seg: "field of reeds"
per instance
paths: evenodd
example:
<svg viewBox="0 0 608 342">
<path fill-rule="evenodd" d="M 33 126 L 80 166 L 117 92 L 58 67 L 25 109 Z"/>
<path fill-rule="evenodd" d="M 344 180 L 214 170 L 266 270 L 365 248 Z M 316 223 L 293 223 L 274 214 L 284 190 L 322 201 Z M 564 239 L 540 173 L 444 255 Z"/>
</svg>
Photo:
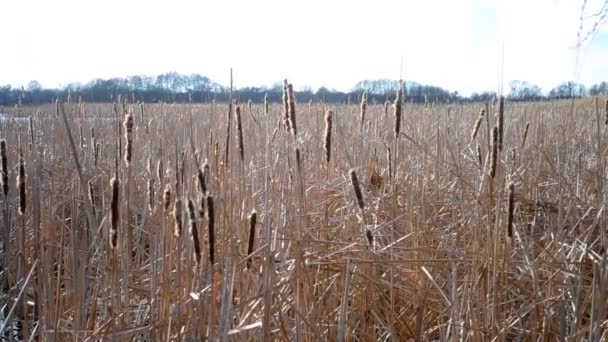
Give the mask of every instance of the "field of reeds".
<svg viewBox="0 0 608 342">
<path fill-rule="evenodd" d="M 504 341 L 605 340 L 608 335 L 607 184 L 608 108 L 601 99 L 532 103 L 495 102 L 486 104 L 414 105 L 400 95 L 386 103 L 368 103 L 364 95 L 357 104 L 298 103 L 287 86 L 284 103 L 139 104 L 119 100 L 113 104 L 89 104 L 70 99 L 40 107 L 10 108 L 11 120 L 1 122 L 1 215 L 2 227 L 0 335 L 3 340 L 94 341 L 292 340 L 297 341 Z"/>
</svg>

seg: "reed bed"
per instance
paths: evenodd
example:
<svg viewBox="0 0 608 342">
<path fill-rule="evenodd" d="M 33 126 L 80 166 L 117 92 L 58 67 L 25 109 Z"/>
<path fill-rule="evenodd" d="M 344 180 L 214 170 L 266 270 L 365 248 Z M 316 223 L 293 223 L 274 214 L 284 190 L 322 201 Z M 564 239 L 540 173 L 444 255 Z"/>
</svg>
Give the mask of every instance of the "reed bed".
<svg viewBox="0 0 608 342">
<path fill-rule="evenodd" d="M 67 101 L 37 108 L 17 107 L 10 114 L 32 118 L 28 121 L 8 120 L 0 126 L 2 235 L 0 313 L 0 334 L 5 340 L 80 341 L 161 341 L 219 340 L 376 341 L 606 340 L 608 334 L 608 266 L 606 230 L 606 171 L 607 110 L 589 98 L 573 102 L 470 104 L 441 105 L 408 103 L 401 90 L 391 100 L 377 104 L 366 94 L 354 105 L 300 104 L 286 79 L 283 103 L 247 103 L 247 113 L 235 104 L 140 104 L 136 103 L 90 104 Z"/>
</svg>

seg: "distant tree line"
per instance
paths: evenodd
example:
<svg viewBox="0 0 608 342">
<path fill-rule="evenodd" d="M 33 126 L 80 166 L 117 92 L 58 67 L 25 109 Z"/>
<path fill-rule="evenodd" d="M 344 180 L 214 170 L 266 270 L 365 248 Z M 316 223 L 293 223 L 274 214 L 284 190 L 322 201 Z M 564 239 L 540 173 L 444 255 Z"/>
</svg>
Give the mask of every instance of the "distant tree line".
<svg viewBox="0 0 608 342">
<path fill-rule="evenodd" d="M 31 81 L 26 87 L 15 88 L 8 85 L 0 87 L 0 105 L 5 106 L 19 104 L 39 104 L 51 102 L 58 98 L 65 98 L 68 94 L 87 102 L 107 102 L 114 101 L 118 95 L 126 96 L 130 101 L 159 102 L 209 102 L 213 101 L 224 102 L 230 98 L 230 89 L 199 74 L 184 75 L 174 72 L 170 72 L 153 77 L 136 75 L 124 78 L 98 79 L 85 84 L 70 84 L 60 89 L 44 89 L 38 81 Z M 295 94 L 299 102 L 322 101 L 329 103 L 357 103 L 362 92 L 367 90 L 369 103 L 382 103 L 393 100 L 399 84 L 397 80 L 383 79 L 359 81 L 349 92 L 343 92 L 324 87 L 314 90 L 306 87 Z M 524 81 L 511 81 L 508 98 L 515 101 L 536 101 L 550 99 L 564 99 L 588 96 L 608 96 L 608 82 L 602 82 L 587 89 L 584 85 L 573 82 L 565 82 L 555 87 L 546 94 L 537 86 Z M 424 103 L 483 102 L 496 97 L 496 93 L 491 91 L 474 93 L 467 97 L 436 86 L 423 85 L 415 82 L 404 81 L 407 102 Z M 281 101 L 283 87 L 280 81 L 269 87 L 243 87 L 232 91 L 233 98 L 243 102 L 250 100 L 261 103 L 266 95 L 271 102 Z"/>
</svg>

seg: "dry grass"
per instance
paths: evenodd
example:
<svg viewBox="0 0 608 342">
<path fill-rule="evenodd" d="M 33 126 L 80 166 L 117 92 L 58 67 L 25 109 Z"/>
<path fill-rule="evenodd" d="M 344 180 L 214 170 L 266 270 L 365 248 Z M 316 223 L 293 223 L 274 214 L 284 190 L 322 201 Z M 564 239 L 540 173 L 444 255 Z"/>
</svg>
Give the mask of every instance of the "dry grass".
<svg viewBox="0 0 608 342">
<path fill-rule="evenodd" d="M 498 107 L 475 105 L 417 105 L 396 103 L 392 113 L 387 104 L 323 105 L 296 106 L 287 82 L 283 104 L 249 104 L 247 116 L 236 106 L 236 121 L 226 104 L 190 105 L 150 104 L 53 104 L 40 108 L 15 108 L 13 115 L 32 116 L 31 122 L 16 119 L 1 124 L 0 139 L 6 139 L 6 160 L 2 154 L 3 218 L 1 329 L 5 338 L 36 338 L 47 341 L 84 340 L 262 340 L 422 340 L 602 340 L 607 338 L 608 262 L 606 255 L 606 113 L 595 101 L 505 104 L 501 116 Z M 24 174 L 19 175 L 19 137 L 32 136 L 22 145 Z M 16 179 L 26 179 L 22 206 Z M 330 109 L 330 132 L 324 132 L 323 118 Z M 74 132 L 92 132 L 74 145 Z M 485 125 L 476 122 L 483 108 Z M 182 235 L 183 225 L 187 223 L 191 233 Z"/>
</svg>

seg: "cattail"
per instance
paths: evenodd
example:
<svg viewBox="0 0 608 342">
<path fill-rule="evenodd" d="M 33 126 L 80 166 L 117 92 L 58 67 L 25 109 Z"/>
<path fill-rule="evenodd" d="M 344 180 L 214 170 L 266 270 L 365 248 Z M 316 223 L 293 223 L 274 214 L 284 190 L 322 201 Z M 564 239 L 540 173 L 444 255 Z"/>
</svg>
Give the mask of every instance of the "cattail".
<svg viewBox="0 0 608 342">
<path fill-rule="evenodd" d="M 255 236 L 255 231 L 257 220 L 257 213 L 255 209 L 254 209 L 249 217 L 250 228 L 249 235 L 248 246 L 247 255 L 249 258 L 247 261 L 247 268 L 248 270 L 251 266 L 251 256 L 253 252 Z"/>
<path fill-rule="evenodd" d="M 395 126 L 394 128 L 395 138 L 398 138 L 400 131 L 401 122 L 402 108 L 403 87 L 403 83 L 404 82 L 400 81 L 399 86 L 394 104 Z"/>
<path fill-rule="evenodd" d="M 297 137 L 296 115 L 295 106 L 295 98 L 293 90 L 293 86 L 290 82 L 287 87 L 288 100 L 289 120 L 291 130 L 295 138 L 296 135 Z"/>
<path fill-rule="evenodd" d="M 499 100 L 498 124 L 498 151 L 502 151 L 503 147 L 504 129 L 504 96 L 501 96 Z"/>
<path fill-rule="evenodd" d="M 608 97 L 605 102 L 605 124 L 608 125 Z"/>
<path fill-rule="evenodd" d="M 30 145 L 33 145 L 34 143 L 34 136 L 33 119 L 31 115 L 30 115 L 28 119 L 29 123 L 30 142 Z"/>
<path fill-rule="evenodd" d="M 368 242 L 370 246 L 373 246 L 374 238 L 372 233 L 370 229 L 366 229 L 366 235 Z"/>
<path fill-rule="evenodd" d="M 154 178 L 150 177 L 147 182 L 147 188 L 148 202 L 148 207 L 150 211 L 154 211 L 155 195 Z"/>
<path fill-rule="evenodd" d="M 80 142 L 80 146 L 82 150 L 84 147 L 84 138 L 82 125 L 79 125 Z"/>
<path fill-rule="evenodd" d="M 8 174 L 7 155 L 6 140 L 2 139 L 0 142 L 0 161 L 1 165 L 0 166 L 1 176 L 0 178 L 2 190 L 5 197 L 8 196 Z"/>
<path fill-rule="evenodd" d="M 235 109 L 235 116 L 237 127 L 237 136 L 238 140 L 239 152 L 241 162 L 245 161 L 244 160 L 244 149 L 243 134 L 241 120 L 241 110 L 240 106 L 237 105 Z"/>
<path fill-rule="evenodd" d="M 390 103 L 389 101 L 385 101 L 385 106 L 384 110 L 385 112 L 385 116 L 388 115 L 388 111 L 389 109 Z"/>
<path fill-rule="evenodd" d="M 94 166 L 96 166 L 97 168 L 99 156 L 99 152 L 101 147 L 99 143 L 96 143 L 94 146 Z"/>
<path fill-rule="evenodd" d="M 124 122 L 125 132 L 125 138 L 126 142 L 125 149 L 125 160 L 127 167 L 129 167 L 131 162 L 132 156 L 133 131 L 133 117 L 131 113 L 129 113 L 126 117 Z"/>
<path fill-rule="evenodd" d="M 117 247 L 117 233 L 119 217 L 119 181 L 117 177 L 113 177 L 110 181 L 112 191 L 111 206 L 111 218 L 110 241 L 110 246 L 113 250 Z"/>
<path fill-rule="evenodd" d="M 214 210 L 213 197 L 209 195 L 207 197 L 207 214 L 208 228 L 209 250 L 209 257 L 212 266 L 215 262 L 215 242 L 214 219 Z"/>
<path fill-rule="evenodd" d="M 299 172 L 301 172 L 301 166 L 300 151 L 299 147 L 296 147 L 295 151 L 296 159 L 296 165 Z"/>
<path fill-rule="evenodd" d="M 171 201 L 171 189 L 169 184 L 167 184 L 164 190 L 163 195 L 163 206 L 166 213 L 169 209 Z"/>
<path fill-rule="evenodd" d="M 483 165 L 483 161 L 482 157 L 481 148 L 479 144 L 477 144 L 476 147 L 476 151 L 477 157 L 479 164 L 480 167 L 484 166 Z"/>
<path fill-rule="evenodd" d="M 181 200 L 177 196 L 174 203 L 173 215 L 174 219 L 174 236 L 179 237 L 181 236 L 182 228 L 183 224 L 182 217 L 182 204 Z"/>
<path fill-rule="evenodd" d="M 199 193 L 202 195 L 206 194 L 207 190 L 205 178 L 205 175 L 203 171 L 204 170 L 198 169 L 197 176 L 199 189 Z"/>
<path fill-rule="evenodd" d="M 289 109 L 288 88 L 288 83 L 287 79 L 284 80 L 283 93 L 283 97 L 282 95 L 284 114 L 283 112 L 284 119 L 283 117 L 285 127 L 289 130 L 290 128 L 289 123 L 290 125 Z"/>
<path fill-rule="evenodd" d="M 201 259 L 201 252 L 200 243 L 198 235 L 198 232 L 196 224 L 195 210 L 194 205 L 191 199 L 188 199 L 188 209 L 189 225 L 190 235 L 193 243 L 194 249 L 193 253 L 196 265 L 200 265 Z"/>
<path fill-rule="evenodd" d="M 365 210 L 364 209 L 364 205 L 363 198 L 358 179 L 357 178 L 356 173 L 354 169 L 351 169 L 349 172 L 351 180 L 356 197 L 358 205 L 361 211 Z"/>
<path fill-rule="evenodd" d="M 25 183 L 26 179 L 25 170 L 25 165 L 21 143 L 21 138 L 19 138 L 19 162 L 18 171 L 19 169 L 17 180 L 17 185 L 19 193 L 19 205 L 18 212 L 20 215 L 24 215 L 26 208 L 26 192 Z"/>
<path fill-rule="evenodd" d="M 365 118 L 367 106 L 367 99 L 368 95 L 367 91 L 364 91 L 361 98 L 360 111 L 360 123 L 361 127 L 363 127 L 365 122 Z"/>
<path fill-rule="evenodd" d="M 513 225 L 514 203 L 514 183 L 510 182 L 508 186 L 508 206 L 507 227 L 507 234 L 509 238 L 512 238 L 513 234 Z"/>
<path fill-rule="evenodd" d="M 267 94 L 265 94 L 264 99 L 264 114 L 267 115 L 269 114 L 269 104 L 267 96 Z"/>
<path fill-rule="evenodd" d="M 498 149 L 498 140 L 499 142 L 498 133 L 498 127 L 494 126 L 491 132 L 491 145 L 490 166 L 490 176 L 493 180 L 494 176 L 495 178 L 497 165 Z"/>
<path fill-rule="evenodd" d="M 159 159 L 158 163 L 157 164 L 157 178 L 159 182 L 159 184 L 162 184 L 163 180 L 164 172 L 164 168 L 162 159 Z"/>
<path fill-rule="evenodd" d="M 389 179 L 392 179 L 392 152 L 390 147 L 387 147 L 387 151 L 388 169 Z"/>
<path fill-rule="evenodd" d="M 95 192 L 94 185 L 95 187 L 94 180 L 95 179 L 90 179 L 88 182 L 88 198 L 93 209 L 95 210 L 96 205 L 95 200 Z"/>
<path fill-rule="evenodd" d="M 482 109 L 481 113 L 480 113 L 479 117 L 475 122 L 473 130 L 471 134 L 471 144 L 475 139 L 479 130 L 480 126 L 485 114 L 485 110 Z"/>
<path fill-rule="evenodd" d="M 325 152 L 326 162 L 329 163 L 331 158 L 331 144 L 332 124 L 332 120 L 333 112 L 328 110 L 325 115 L 325 131 L 324 148 Z"/>
<path fill-rule="evenodd" d="M 530 123 L 528 122 L 526 122 L 526 124 L 523 135 L 521 147 L 523 149 L 525 146 L 526 141 L 529 129 Z"/>
</svg>

